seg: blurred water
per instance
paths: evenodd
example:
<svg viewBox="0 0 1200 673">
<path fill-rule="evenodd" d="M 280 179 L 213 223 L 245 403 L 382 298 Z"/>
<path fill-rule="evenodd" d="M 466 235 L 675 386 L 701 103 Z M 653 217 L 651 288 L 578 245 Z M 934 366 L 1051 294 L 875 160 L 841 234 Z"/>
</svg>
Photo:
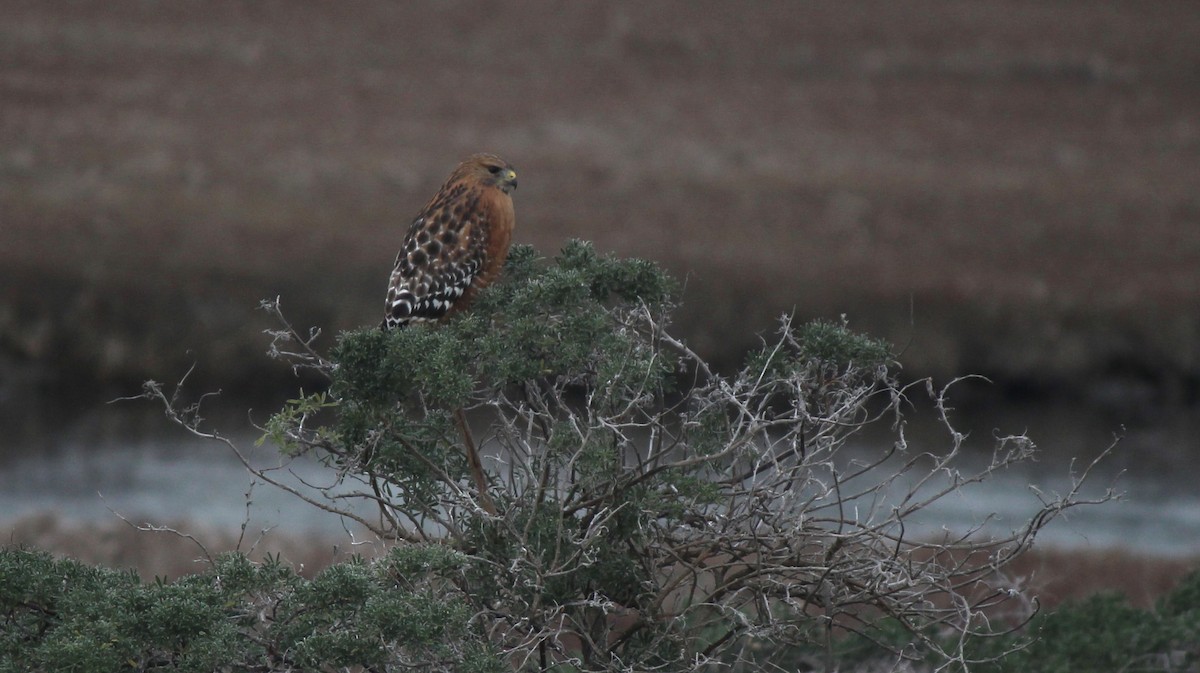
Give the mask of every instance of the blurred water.
<svg viewBox="0 0 1200 673">
<path fill-rule="evenodd" d="M 123 516 L 132 521 L 163 524 L 185 520 L 233 530 L 247 519 L 252 530 L 272 526 L 291 534 L 340 533 L 349 524 L 267 484 L 256 484 L 226 445 L 190 436 L 144 408 L 106 408 L 58 427 L 58 432 L 0 450 L 0 523 L 49 510 L 68 520 L 95 521 Z M 1040 545 L 1073 548 L 1122 548 L 1162 555 L 1200 555 L 1200 489 L 1196 488 L 1194 419 L 1187 413 L 1171 423 L 1128 430 L 1114 455 L 1101 466 L 1083 496 L 1098 497 L 1110 486 L 1122 493 L 1120 501 L 1075 509 L 1046 529 L 1039 538 Z M 1022 421 L 1045 451 L 1039 460 L 1006 470 L 928 507 L 909 530 L 909 535 L 937 535 L 939 531 L 962 532 L 988 518 L 986 532 L 1001 535 L 1021 525 L 1038 507 L 1036 488 L 1049 495 L 1070 488 L 1069 475 L 1112 441 L 1106 420 L 1080 416 L 1078 408 L 1068 407 L 1052 413 L 1009 407 L 987 418 L 966 420 L 962 429 L 973 431 L 959 467 L 965 473 L 983 465 L 993 431 L 968 426 L 998 427 L 1004 432 L 1024 431 L 1025 427 L 1006 427 L 1006 415 Z M 944 431 L 932 422 L 913 423 L 906 434 L 914 450 L 942 451 L 949 445 Z M 253 447 L 256 436 L 243 418 L 232 436 L 256 466 L 278 465 L 279 459 L 270 446 Z M 278 475 L 291 484 L 330 482 L 332 471 L 312 460 L 296 460 Z M 886 427 L 855 439 L 854 452 L 867 455 L 887 445 Z M 1073 467 L 1070 456 L 1080 457 Z"/>
<path fill-rule="evenodd" d="M 157 439 L 115 444 L 69 443 L 55 451 L 27 454 L 0 469 L 0 519 L 8 520 L 50 511 L 66 519 L 89 521 L 122 516 L 133 522 L 163 524 L 185 520 L 233 530 L 245 520 L 253 530 L 273 526 L 296 534 L 341 532 L 342 521 L 269 484 L 256 482 L 228 448 L 210 441 L 166 436 Z M 315 484 L 329 480 L 329 471 L 314 460 L 292 460 L 286 472 L 276 473 L 285 483 L 299 488 L 301 480 Z M 266 467 L 279 464 L 270 445 L 255 449 L 251 435 L 237 437 L 239 447 L 250 449 L 254 465 Z"/>
</svg>

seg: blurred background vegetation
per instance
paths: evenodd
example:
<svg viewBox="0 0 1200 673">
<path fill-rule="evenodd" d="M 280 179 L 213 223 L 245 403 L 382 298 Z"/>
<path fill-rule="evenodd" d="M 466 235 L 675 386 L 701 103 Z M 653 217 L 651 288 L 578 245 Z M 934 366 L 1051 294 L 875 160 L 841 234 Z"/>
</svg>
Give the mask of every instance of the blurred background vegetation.
<svg viewBox="0 0 1200 673">
<path fill-rule="evenodd" d="M 600 251 L 653 259 L 684 280 L 679 331 L 700 354 L 732 364 L 786 311 L 803 319 L 847 315 L 852 327 L 901 346 L 906 377 L 985 374 L 997 383 L 964 404 L 1026 411 L 1064 405 L 1070 413 L 1033 421 L 1052 433 L 1075 423 L 1101 444 L 1122 426 L 1142 430 L 1121 462 L 1179 476 L 1200 463 L 1200 17 L 1191 0 L 1148 3 L 1092 0 L 826 3 L 624 2 L 428 3 L 212 0 L 202 3 L 0 0 L 0 444 L 0 474 L 24 456 L 143 433 L 141 420 L 112 420 L 104 402 L 150 378 L 173 380 L 194 364 L 198 388 L 222 388 L 232 409 L 294 393 L 292 373 L 262 357 L 271 320 L 256 310 L 259 299 L 280 296 L 293 322 L 333 333 L 379 321 L 388 271 L 409 221 L 457 161 L 475 150 L 501 153 L 519 168 L 517 240 L 552 255 L 569 238 L 593 240 Z"/>
<path fill-rule="evenodd" d="M 224 384 L 232 375 L 259 380 L 257 299 L 281 294 L 292 309 L 331 329 L 371 324 L 381 312 L 383 283 L 409 220 L 460 158 L 479 149 L 502 153 L 520 168 L 519 239 L 551 252 L 572 236 L 595 241 L 599 249 L 655 259 L 686 279 L 686 331 L 705 354 L 735 358 L 784 310 L 812 316 L 848 313 L 854 323 L 902 345 L 912 375 L 978 372 L 1006 381 L 1079 386 L 1114 376 L 1181 395 L 1200 373 L 1200 14 L 1188 2 L 839 3 L 800 8 L 789 3 L 528 3 L 500 8 L 488 2 L 367 3 L 352 10 L 324 3 L 5 2 L 0 3 L 0 179 L 3 350 L 8 364 L 65 370 L 70 380 L 151 377 L 191 360 Z"/>
</svg>

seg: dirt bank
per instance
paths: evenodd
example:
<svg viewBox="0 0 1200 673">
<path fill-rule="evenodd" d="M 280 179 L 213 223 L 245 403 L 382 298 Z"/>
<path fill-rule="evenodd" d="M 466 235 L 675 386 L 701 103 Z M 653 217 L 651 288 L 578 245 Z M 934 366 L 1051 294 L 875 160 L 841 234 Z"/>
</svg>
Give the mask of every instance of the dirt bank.
<svg viewBox="0 0 1200 673">
<path fill-rule="evenodd" d="M 48 513 L 0 523 L 5 545 L 25 545 L 108 567 L 135 569 L 147 582 L 156 577 L 176 578 L 203 571 L 205 555 L 212 557 L 237 548 L 259 560 L 266 554 L 276 555 L 309 578 L 332 563 L 344 561 L 353 553 L 370 558 L 386 550 L 387 545 L 343 537 L 289 534 L 285 531 L 256 531 L 220 530 L 190 522 L 152 525 L 114 520 L 107 523 L 82 525 Z M 1012 580 L 1029 589 L 1029 595 L 1038 596 L 1042 607 L 1051 609 L 1066 600 L 1080 599 L 1100 591 L 1118 592 L 1128 597 L 1135 606 L 1148 607 L 1175 587 L 1179 580 L 1196 566 L 1196 558 L 1158 558 L 1121 550 L 1076 550 L 1037 549 L 1023 555 L 1007 569 Z"/>
</svg>

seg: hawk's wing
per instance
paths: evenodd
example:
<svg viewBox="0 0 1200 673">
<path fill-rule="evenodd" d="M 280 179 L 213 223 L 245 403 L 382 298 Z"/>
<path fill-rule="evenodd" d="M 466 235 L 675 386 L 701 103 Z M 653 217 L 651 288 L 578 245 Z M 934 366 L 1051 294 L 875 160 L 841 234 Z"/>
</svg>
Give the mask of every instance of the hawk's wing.
<svg viewBox="0 0 1200 673">
<path fill-rule="evenodd" d="M 468 290 L 482 268 L 487 248 L 487 215 L 480 207 L 480 199 L 471 197 L 470 191 L 454 190 L 447 194 L 439 194 L 412 223 L 391 275 L 388 289 L 384 329 L 390 329 L 413 322 L 435 321 L 445 316 Z"/>
</svg>

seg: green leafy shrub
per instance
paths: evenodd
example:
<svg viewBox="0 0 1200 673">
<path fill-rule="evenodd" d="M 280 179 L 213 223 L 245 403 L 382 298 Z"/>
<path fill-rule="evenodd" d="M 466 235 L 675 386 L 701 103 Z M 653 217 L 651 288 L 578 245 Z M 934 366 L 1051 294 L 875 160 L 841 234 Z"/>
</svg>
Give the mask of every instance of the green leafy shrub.
<svg viewBox="0 0 1200 673">
<path fill-rule="evenodd" d="M 1028 628 L 1002 645 L 1016 649 L 1013 653 L 977 670 L 999 673 L 1038 671 L 1042 673 L 1106 673 L 1112 671 L 1135 671 L 1165 673 L 1179 673 L 1195 670 L 1200 661 L 1200 570 L 1190 575 L 1153 610 L 1142 610 L 1129 605 L 1125 598 L 1114 594 L 1101 593 L 1077 602 L 1065 604 L 1054 611 L 1040 614 L 1029 623 Z"/>
<path fill-rule="evenodd" d="M 946 447 L 913 450 L 903 438 L 905 397 L 922 386 L 900 386 L 891 348 L 836 321 L 796 324 L 787 316 L 738 372 L 718 373 L 668 330 L 675 284 L 650 262 L 601 256 L 587 243 L 572 242 L 551 262 L 521 245 L 512 249 L 504 281 L 482 293 L 470 311 L 439 325 L 343 332 L 327 357 L 285 322 L 269 352 L 326 377 L 328 390 L 298 395 L 265 424 L 263 435 L 289 457 L 312 456 L 330 466 L 334 484 L 304 489 L 277 482 L 272 471 L 255 469 L 233 441 L 200 427 L 197 405 L 183 407 L 152 381 L 145 391 L 191 432 L 226 443 L 255 475 L 357 525 L 393 550 L 382 562 L 340 564 L 310 581 L 227 558 L 209 575 L 157 589 L 126 612 L 143 615 L 155 601 L 180 602 L 180 610 L 153 629 L 103 621 L 63 629 L 62 617 L 20 607 L 23 638 L 96 657 L 113 666 L 139 657 L 199 668 L 229 666 L 258 657 L 268 670 L 490 670 L 495 669 L 583 671 L 832 668 L 865 641 L 876 651 L 940 667 L 966 661 L 966 643 L 1004 636 L 990 629 L 986 614 L 1015 594 L 996 572 L 1031 543 L 1040 527 L 1079 502 L 1077 488 L 1042 508 L 1011 535 L 929 541 L 911 533 L 910 520 L 930 504 L 1032 455 L 1032 443 L 1022 436 L 997 439 L 991 465 L 966 475 L 954 466 L 965 439 L 946 418 L 943 392 L 933 391 L 946 433 Z M 890 422 L 896 440 L 865 456 L 847 442 L 866 425 Z M 151 591 L 126 584 L 121 593 Z"/>
<path fill-rule="evenodd" d="M 447 557 L 444 549 L 410 547 L 372 564 L 357 562 L 334 565 L 309 582 L 275 560 L 255 565 L 239 554 L 222 555 L 207 572 L 171 582 L 142 583 L 131 573 L 87 567 L 70 560 L 55 560 L 46 553 L 19 549 L 0 549 L 0 671 L 117 671 L 322 670 L 403 662 L 427 670 L 496 671 L 504 669 L 485 643 L 468 630 L 469 606 L 440 582 L 430 582 L 430 570 L 462 567 L 462 557 Z"/>
</svg>

